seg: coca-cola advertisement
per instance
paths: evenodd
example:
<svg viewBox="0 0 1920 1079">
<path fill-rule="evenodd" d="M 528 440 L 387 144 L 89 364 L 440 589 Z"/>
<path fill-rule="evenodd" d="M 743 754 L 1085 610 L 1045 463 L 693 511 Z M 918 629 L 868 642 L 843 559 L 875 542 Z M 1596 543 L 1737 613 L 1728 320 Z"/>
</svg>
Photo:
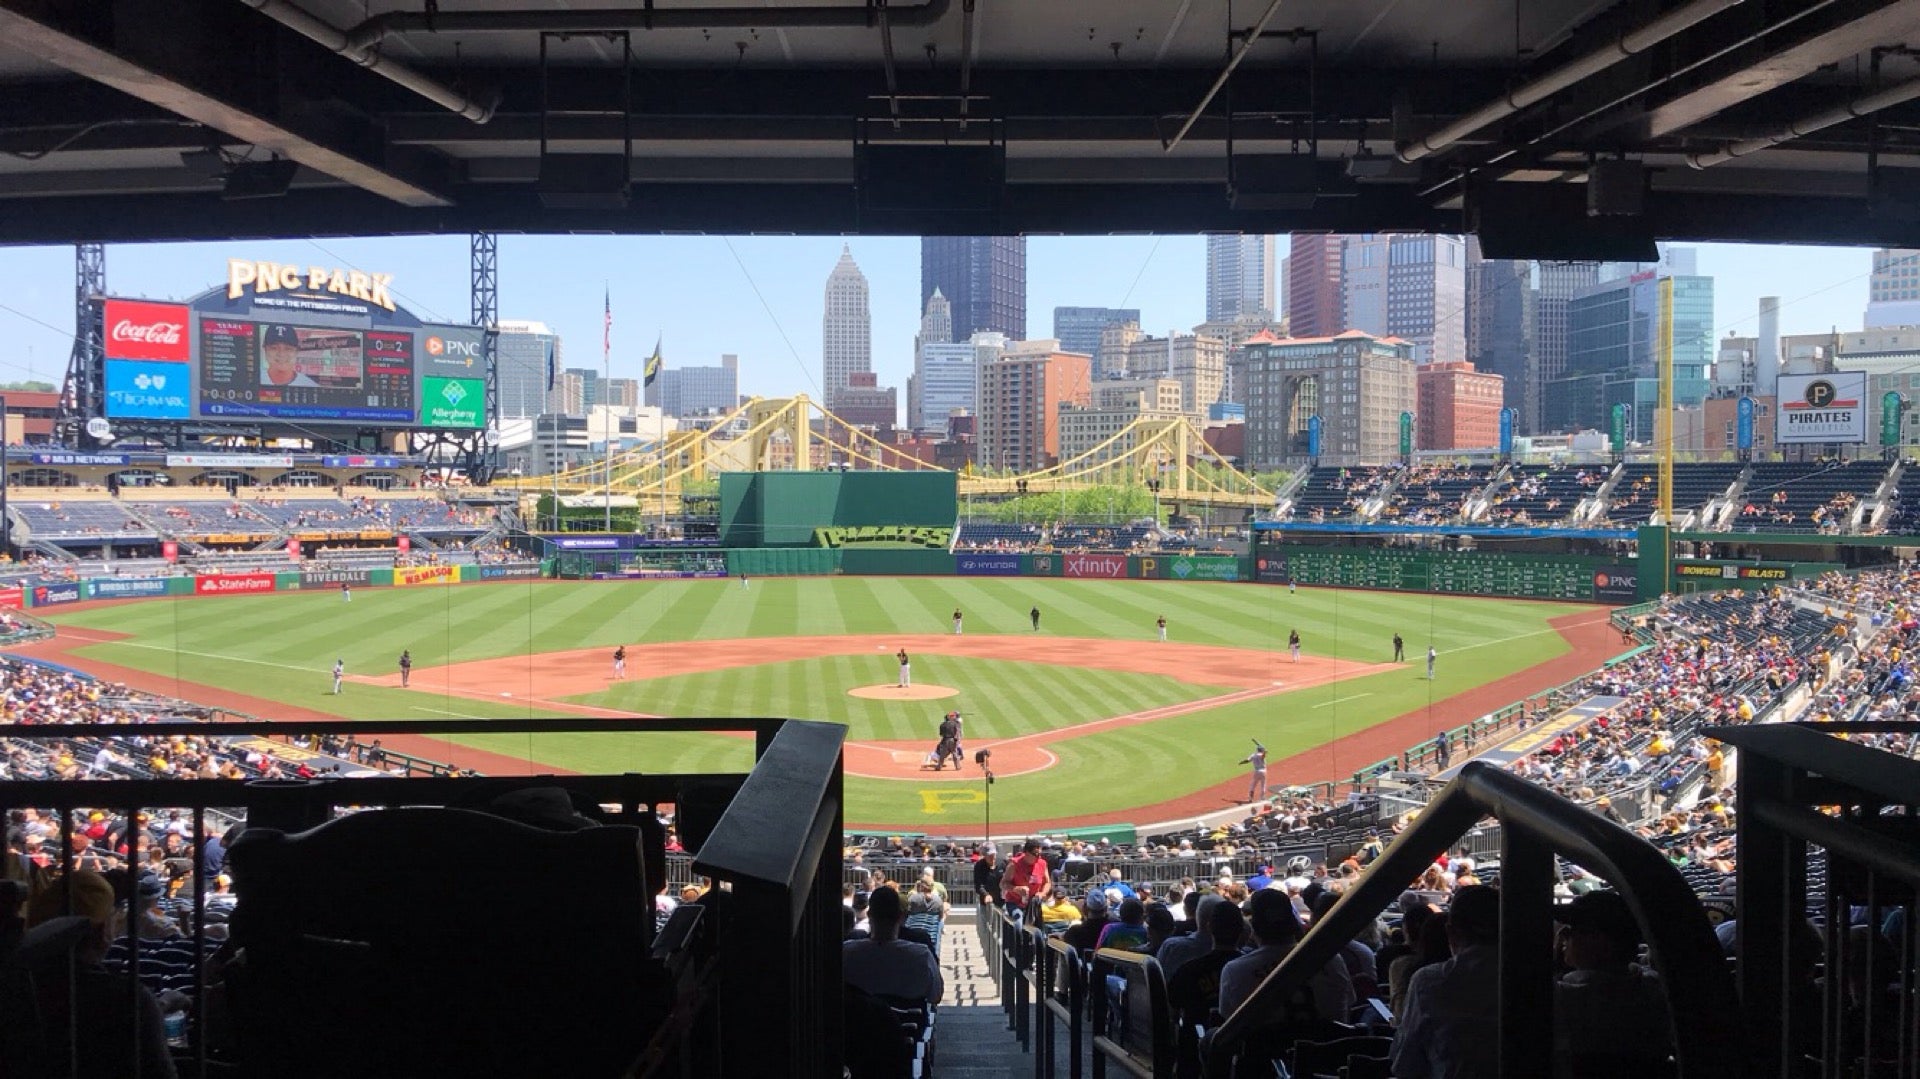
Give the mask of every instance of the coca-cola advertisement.
<svg viewBox="0 0 1920 1079">
<path fill-rule="evenodd" d="M 104 304 L 105 356 L 110 359 L 150 360 L 185 363 L 189 361 L 188 308 L 183 305 L 109 299 Z"/>
</svg>

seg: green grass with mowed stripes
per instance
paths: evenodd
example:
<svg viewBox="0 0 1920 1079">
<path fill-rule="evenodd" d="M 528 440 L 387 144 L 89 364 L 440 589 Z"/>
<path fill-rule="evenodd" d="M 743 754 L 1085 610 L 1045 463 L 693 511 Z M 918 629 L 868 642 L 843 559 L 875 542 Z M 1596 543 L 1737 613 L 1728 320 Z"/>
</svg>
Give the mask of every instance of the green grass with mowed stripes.
<svg viewBox="0 0 1920 1079">
<path fill-rule="evenodd" d="M 88 646 L 77 654 L 178 679 L 182 697 L 200 682 L 347 718 L 525 717 L 529 705 L 356 685 L 335 698 L 326 675 L 337 655 L 352 673 L 389 674 L 401 649 L 410 649 L 417 667 L 626 643 L 853 634 L 944 633 L 955 606 L 965 610 L 967 633 L 1028 633 L 1028 608 L 1043 609 L 1043 635 L 1150 641 L 1155 617 L 1166 616 L 1173 640 L 1248 649 L 1250 664 L 1283 664 L 1287 633 L 1297 628 L 1309 653 L 1385 663 L 1395 631 L 1417 659 L 1431 640 L 1441 653 L 1437 679 L 1429 683 L 1420 665 L 1051 743 L 1057 767 L 996 782 L 991 809 L 996 820 L 1067 819 L 1152 804 L 1239 776 L 1249 738 L 1258 737 L 1278 759 L 1430 704 L 1566 652 L 1548 619 L 1597 608 L 1560 604 L 1232 584 L 1044 579 L 819 577 L 736 581 L 547 582 L 356 591 L 350 604 L 331 592 L 153 600 L 48 614 L 57 624 L 131 634 L 127 640 Z M 952 702 L 861 701 L 845 695 L 850 686 L 890 680 L 890 664 L 844 656 L 768 663 L 725 671 L 655 678 L 636 663 L 628 680 L 581 702 L 657 714 L 728 716 L 780 715 L 847 723 L 853 739 L 932 739 L 932 725 L 951 702 L 968 714 L 972 745 L 1215 695 L 1221 688 L 1162 676 L 1045 664 L 917 655 L 915 679 L 961 689 Z M 720 771 L 747 768 L 751 755 L 742 740 L 703 734 L 583 734 L 479 735 L 461 741 L 530 761 L 578 771 Z M 931 830 L 977 828 L 985 812 L 977 771 L 908 780 L 849 778 L 847 820 Z M 1336 762 L 1347 771 L 1373 762 Z"/>
</svg>

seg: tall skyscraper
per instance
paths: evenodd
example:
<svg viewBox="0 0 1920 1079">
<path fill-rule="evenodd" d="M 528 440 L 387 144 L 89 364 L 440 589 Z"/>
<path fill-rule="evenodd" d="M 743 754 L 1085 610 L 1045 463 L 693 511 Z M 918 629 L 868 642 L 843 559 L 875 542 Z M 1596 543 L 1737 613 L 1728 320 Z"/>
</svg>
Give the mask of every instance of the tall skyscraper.
<svg viewBox="0 0 1920 1079">
<path fill-rule="evenodd" d="M 1534 349 L 1534 368 L 1529 377 L 1539 390 L 1526 398 L 1527 406 L 1535 411 L 1522 414 L 1522 430 L 1546 432 L 1544 386 L 1567 374 L 1568 324 L 1568 305 L 1574 295 L 1591 287 L 1599 281 L 1600 264 L 1596 262 L 1540 262 L 1538 268 Z"/>
<path fill-rule="evenodd" d="M 983 467 L 1027 472 L 1051 466 L 1059 461 L 1059 415 L 1062 402 L 1083 407 L 1089 403 L 1091 379 L 1090 357 L 1057 351 L 1050 341 L 1020 342 L 997 360 L 980 365 L 978 399 L 978 451 Z"/>
<path fill-rule="evenodd" d="M 1398 337 L 1413 344 L 1415 363 L 1465 361 L 1466 245 L 1460 236 L 1418 234 L 1410 235 L 1364 234 L 1345 238 L 1343 280 L 1344 325 L 1373 335 Z"/>
<path fill-rule="evenodd" d="M 1605 281 L 1582 290 L 1567 302 L 1568 333 L 1565 374 L 1545 388 L 1543 407 L 1548 428 L 1563 431 L 1606 430 L 1614 404 L 1634 406 L 1628 437 L 1637 441 L 1651 438 L 1658 399 L 1657 356 L 1658 297 L 1661 281 L 1671 279 L 1674 292 L 1672 338 L 1675 404 L 1683 406 L 1699 406 L 1708 391 L 1707 369 L 1718 349 L 1713 327 L 1714 279 L 1696 275 L 1667 275 L 1648 269 L 1623 280 Z"/>
<path fill-rule="evenodd" d="M 557 371 L 562 359 L 561 339 L 543 323 L 531 321 L 500 321 L 498 328 L 496 364 L 500 419 L 531 418 L 548 410 L 547 372 L 550 357 Z"/>
<path fill-rule="evenodd" d="M 868 281 L 852 258 L 849 247 L 843 244 L 843 253 L 827 279 L 823 327 L 821 388 L 826 408 L 832 410 L 852 381 L 851 375 L 871 371 L 871 328 Z"/>
<path fill-rule="evenodd" d="M 1245 318 L 1273 318 L 1276 313 L 1276 278 L 1275 237 L 1271 235 L 1228 234 L 1207 236 L 1206 318 L 1210 322 L 1236 321 Z"/>
<path fill-rule="evenodd" d="M 916 336 L 914 348 L 914 370 L 907 383 L 907 426 L 910 431 L 922 430 L 931 424 L 944 423 L 945 413 L 929 414 L 926 408 L 928 379 L 926 369 L 928 349 L 952 343 L 953 338 L 951 304 L 937 287 L 925 303 L 919 332 Z"/>
<path fill-rule="evenodd" d="M 1532 434 L 1527 417 L 1538 415 L 1540 384 L 1534 377 L 1534 364 L 1536 305 L 1531 263 L 1518 260 L 1474 260 L 1469 262 L 1468 285 L 1467 351 L 1476 370 L 1504 378 L 1504 406 L 1517 409 L 1520 433 Z"/>
<path fill-rule="evenodd" d="M 1298 337 L 1319 337 L 1336 335 L 1345 329 L 1342 295 L 1343 252 L 1345 237 L 1321 233 L 1295 233 L 1290 238 L 1290 254 L 1286 275 L 1288 328 L 1291 335 Z"/>
<path fill-rule="evenodd" d="M 985 331 L 999 332 L 1016 341 L 1026 338 L 1026 241 L 1024 237 L 924 237 L 921 242 L 921 295 L 923 304 L 938 289 L 951 304 L 952 340 L 969 340 L 974 333 Z"/>
<path fill-rule="evenodd" d="M 1117 309 L 1101 307 L 1054 307 L 1053 313 L 1052 337 L 1060 342 L 1062 350 L 1096 357 L 1100 346 L 1102 334 L 1107 327 L 1119 323 L 1139 323 L 1140 309 Z"/>
<path fill-rule="evenodd" d="M 696 416 L 714 412 L 728 412 L 738 406 L 738 360 L 736 354 L 722 354 L 718 366 L 663 367 L 654 383 L 645 389 L 646 404 L 659 407 L 669 416 Z"/>
<path fill-rule="evenodd" d="M 1873 267 L 1869 284 L 1869 303 L 1864 316 L 1864 329 L 1874 329 L 1886 327 L 1920 325 L 1920 249 L 1878 249 L 1873 254 Z"/>
</svg>

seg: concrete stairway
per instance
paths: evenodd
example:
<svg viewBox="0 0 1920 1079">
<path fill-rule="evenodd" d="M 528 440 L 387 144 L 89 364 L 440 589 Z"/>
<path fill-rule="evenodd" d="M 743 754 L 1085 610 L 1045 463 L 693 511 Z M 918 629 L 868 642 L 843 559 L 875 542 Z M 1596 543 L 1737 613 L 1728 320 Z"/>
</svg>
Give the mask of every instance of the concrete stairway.
<svg viewBox="0 0 1920 1079">
<path fill-rule="evenodd" d="M 941 964 L 946 986 L 945 1002 L 938 1013 L 931 1079 L 1007 1079 L 1032 1075 L 1034 1065 L 1031 1055 L 1022 1051 L 1008 1023 L 992 975 L 995 957 L 986 953 L 974 927 L 974 913 L 969 909 L 955 909 L 950 915 L 941 940 Z"/>
</svg>

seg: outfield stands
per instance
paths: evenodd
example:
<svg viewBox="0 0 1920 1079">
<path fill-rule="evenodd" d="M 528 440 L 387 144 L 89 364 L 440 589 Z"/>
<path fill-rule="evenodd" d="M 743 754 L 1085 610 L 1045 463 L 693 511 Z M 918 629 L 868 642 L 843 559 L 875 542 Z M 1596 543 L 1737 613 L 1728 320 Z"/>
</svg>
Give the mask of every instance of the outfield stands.
<svg viewBox="0 0 1920 1079">
<path fill-rule="evenodd" d="M 1586 499 L 1592 496 L 1607 479 L 1608 469 L 1596 465 L 1516 466 L 1511 469 L 1505 481 L 1493 494 L 1489 511 L 1484 523 L 1493 525 L 1536 526 L 1552 525 L 1565 519 Z"/>
<path fill-rule="evenodd" d="M 35 540 L 78 541 L 105 537 L 158 538 L 154 528 L 135 518 L 120 503 L 109 501 L 42 502 L 15 500 L 9 503 L 9 511 L 16 514 Z"/>
<path fill-rule="evenodd" d="M 1813 532 L 1836 533 L 1848 530 L 1853 511 L 1874 492 L 1887 474 L 1887 462 L 1869 460 L 1846 462 L 1755 462 L 1731 528 L 1740 532 Z"/>
<path fill-rule="evenodd" d="M 1400 485 L 1389 498 L 1379 517 L 1383 523 L 1423 524 L 1442 524 L 1457 518 L 1472 495 L 1487 486 L 1496 470 L 1490 466 L 1420 465 L 1406 471 L 1400 479 Z"/>
<path fill-rule="evenodd" d="M 953 547 L 961 551 L 1017 551 L 1034 549 L 1041 543 L 1042 530 L 1038 524 L 1015 524 L 978 520 L 963 520 L 959 525 Z"/>
<path fill-rule="evenodd" d="M 1291 521 L 1325 521 L 1351 518 L 1392 476 L 1392 469 L 1385 466 L 1357 467 L 1353 468 L 1323 466 L 1312 469 L 1302 485 L 1292 498 Z"/>
</svg>

